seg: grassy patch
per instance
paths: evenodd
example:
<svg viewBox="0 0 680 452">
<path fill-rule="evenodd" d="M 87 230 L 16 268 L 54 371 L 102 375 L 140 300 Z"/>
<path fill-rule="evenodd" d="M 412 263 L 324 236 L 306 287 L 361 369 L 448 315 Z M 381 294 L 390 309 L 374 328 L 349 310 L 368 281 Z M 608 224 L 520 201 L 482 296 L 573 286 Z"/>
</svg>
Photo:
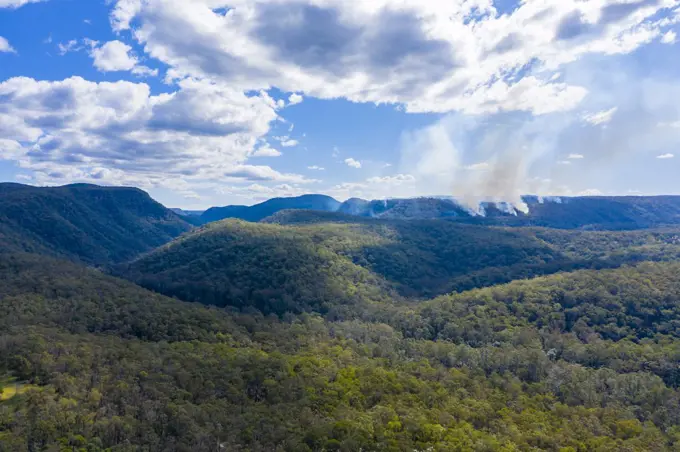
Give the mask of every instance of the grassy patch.
<svg viewBox="0 0 680 452">
<path fill-rule="evenodd" d="M 0 402 L 9 400 L 18 395 L 23 394 L 32 388 L 37 387 L 34 385 L 24 384 L 11 380 L 0 382 Z"/>
</svg>

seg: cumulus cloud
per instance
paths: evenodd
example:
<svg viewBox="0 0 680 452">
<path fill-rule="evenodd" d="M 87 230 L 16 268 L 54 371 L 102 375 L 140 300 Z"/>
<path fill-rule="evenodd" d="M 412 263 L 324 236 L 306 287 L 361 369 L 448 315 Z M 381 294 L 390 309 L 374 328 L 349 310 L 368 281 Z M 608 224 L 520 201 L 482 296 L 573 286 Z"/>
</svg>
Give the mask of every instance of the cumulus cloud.
<svg viewBox="0 0 680 452">
<path fill-rule="evenodd" d="M 106 43 L 98 47 L 92 48 L 91 55 L 94 60 L 94 66 L 99 70 L 103 72 L 116 71 L 129 71 L 133 69 L 137 63 L 137 59 L 131 54 L 132 47 L 120 41 L 114 40 Z"/>
<path fill-rule="evenodd" d="M 586 158 L 581 154 L 577 154 L 571 153 L 573 154 L 569 154 L 568 159 L 573 160 L 578 160 Z"/>
<path fill-rule="evenodd" d="M 657 156 L 656 158 L 659 159 L 670 159 L 674 158 L 674 154 L 668 153 L 664 154 L 662 154 Z"/>
<path fill-rule="evenodd" d="M 353 168 L 358 169 L 362 168 L 362 164 L 361 162 L 356 160 L 353 158 L 348 158 L 344 161 L 346 165 Z"/>
<path fill-rule="evenodd" d="M 344 98 L 357 102 L 402 103 L 408 112 L 464 112 L 476 114 L 517 111 L 545 114 L 573 109 L 584 99 L 588 91 L 580 84 L 570 84 L 553 77 L 556 70 L 584 56 L 627 54 L 663 35 L 670 24 L 657 15 L 661 9 L 677 6 L 678 0 L 657 0 L 623 3 L 619 0 L 523 1 L 510 11 L 499 12 L 490 0 L 444 2 L 437 0 L 378 0 L 370 2 L 283 0 L 195 0 L 117 0 L 110 19 L 116 31 L 131 29 L 134 21 L 134 34 L 149 55 L 170 65 L 169 77 L 179 79 L 188 76 L 213 78 L 244 90 L 275 88 L 325 99 Z"/>
<path fill-rule="evenodd" d="M 271 147 L 268 143 L 261 146 L 253 152 L 252 157 L 279 157 L 283 155 L 280 151 Z"/>
<path fill-rule="evenodd" d="M 307 168 L 308 170 L 319 171 L 325 171 L 325 169 L 326 168 L 314 165 L 312 166 L 308 166 Z"/>
<path fill-rule="evenodd" d="M 300 95 L 296 93 L 294 93 L 289 96 L 289 100 L 288 100 L 290 105 L 294 105 L 298 104 L 302 102 L 304 98 Z"/>
<path fill-rule="evenodd" d="M 275 103 L 265 92 L 248 96 L 223 85 L 188 79 L 179 83 L 178 90 L 170 94 L 151 95 L 149 85 L 122 81 L 111 83 L 94 83 L 76 77 L 56 82 L 38 81 L 20 76 L 0 83 L 0 154 L 2 158 L 15 160 L 22 169 L 32 170 L 38 183 L 81 181 L 114 184 L 130 184 L 148 188 L 159 186 L 189 192 L 195 187 L 220 186 L 226 177 L 232 180 L 260 180 L 302 183 L 310 182 L 300 175 L 280 173 L 270 167 L 247 165 L 258 144 L 269 131 L 270 123 L 278 117 Z"/>
<path fill-rule="evenodd" d="M 11 53 L 15 53 L 15 49 L 11 46 L 7 39 L 1 36 L 0 37 L 0 52 Z"/>
<path fill-rule="evenodd" d="M 130 71 L 134 74 L 140 76 L 154 76 L 158 75 L 158 70 L 149 68 L 140 64 L 137 58 L 132 51 L 132 47 L 118 40 L 106 42 L 102 45 L 91 41 L 92 47 L 90 52 L 95 68 L 102 72 L 125 71 Z"/>
</svg>

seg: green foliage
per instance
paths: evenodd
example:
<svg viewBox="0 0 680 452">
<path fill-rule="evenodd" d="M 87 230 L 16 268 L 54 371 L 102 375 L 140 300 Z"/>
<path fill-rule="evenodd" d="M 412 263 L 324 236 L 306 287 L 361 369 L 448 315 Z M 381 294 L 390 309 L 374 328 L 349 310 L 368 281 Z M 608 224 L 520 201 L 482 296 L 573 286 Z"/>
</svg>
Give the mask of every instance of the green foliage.
<svg viewBox="0 0 680 452">
<path fill-rule="evenodd" d="M 644 264 L 635 268 L 563 274 L 443 297 L 421 305 L 389 304 L 382 310 L 367 309 L 358 319 L 335 322 L 304 314 L 284 321 L 256 313 L 232 313 L 169 299 L 92 270 L 35 256 L 15 255 L 0 264 L 2 324 L 0 330 L 0 373 L 9 373 L 26 389 L 0 404 L 0 451 L 48 450 L 280 451 L 380 451 L 659 450 L 676 450 L 679 444 L 680 399 L 676 383 L 661 371 L 677 368 L 680 352 L 676 339 L 679 289 L 675 280 L 680 264 Z M 624 330 L 626 335 L 611 336 L 611 323 Z M 570 310 L 576 311 L 575 323 L 569 327 Z"/>
<path fill-rule="evenodd" d="M 208 225 L 130 264 L 118 268 L 119 274 L 148 288 L 182 299 L 220 306 L 230 306 L 238 308 L 254 308 L 266 313 L 283 314 L 287 312 L 299 313 L 312 311 L 332 314 L 341 317 L 346 315 L 348 306 L 364 305 L 373 302 L 390 302 L 390 287 L 379 277 L 337 253 L 326 244 L 325 240 L 343 240 L 334 233 L 342 233 L 344 228 L 339 225 L 318 231 L 250 223 L 234 220 L 227 220 Z"/>
<path fill-rule="evenodd" d="M 180 217 L 153 200 L 139 189 L 102 187 L 87 185 L 42 188 L 13 184 L 0 184 L 0 252 L 32 252 L 76 259 L 90 264 L 101 265 L 128 260 L 165 243 L 192 228 L 189 224 Z"/>
<path fill-rule="evenodd" d="M 680 262 L 680 235 L 673 230 L 618 232 L 561 231 L 533 228 L 510 229 L 432 221 L 371 220 L 304 212 L 279 213 L 266 224 L 226 221 L 199 228 L 131 263 L 117 266 L 115 272 L 154 290 L 199 304 L 179 301 L 75 263 L 40 255 L 9 252 L 17 249 L 59 255 L 107 266 L 154 246 L 145 232 L 164 230 L 164 209 L 155 218 L 137 191 L 102 191 L 85 185 L 44 191 L 0 184 L 1 197 L 40 206 L 36 222 L 16 205 L 0 212 L 0 313 L 0 451 L 141 451 L 535 451 L 680 451 Z M 125 241 L 134 230 L 146 239 L 136 242 Z M 162 243 L 175 233 L 167 231 L 155 239 Z M 422 298 L 457 291 L 428 301 Z M 57 224 L 51 236 L 46 222 Z M 76 201 L 63 199 L 78 192 Z"/>
<path fill-rule="evenodd" d="M 442 221 L 388 221 L 368 220 L 344 223 L 306 222 L 307 218 L 318 219 L 327 217 L 314 213 L 296 211 L 278 215 L 278 219 L 295 218 L 296 224 L 284 225 L 273 223 L 255 224 L 232 220 L 210 224 L 130 264 L 117 268 L 118 274 L 151 289 L 186 300 L 240 308 L 253 307 L 266 313 L 332 312 L 335 316 L 346 317 L 349 308 L 401 297 L 422 299 L 452 292 L 504 283 L 514 280 L 583 268 L 608 268 L 646 260 L 666 260 L 680 257 L 679 233 L 655 231 L 610 233 L 501 228 L 463 225 Z"/>
</svg>

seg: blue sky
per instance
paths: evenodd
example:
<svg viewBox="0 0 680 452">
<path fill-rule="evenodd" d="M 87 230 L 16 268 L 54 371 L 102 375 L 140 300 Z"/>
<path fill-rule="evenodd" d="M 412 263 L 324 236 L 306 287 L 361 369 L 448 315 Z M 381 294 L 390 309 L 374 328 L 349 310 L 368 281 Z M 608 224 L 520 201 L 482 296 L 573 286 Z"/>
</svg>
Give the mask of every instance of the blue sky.
<svg viewBox="0 0 680 452">
<path fill-rule="evenodd" d="M 519 203 L 519 195 L 680 194 L 680 43 L 680 0 L 501 0 L 375 0 L 367 3 L 338 0 L 0 0 L 0 180 L 42 185 L 82 182 L 142 187 L 166 205 L 189 208 L 253 202 L 276 196 L 323 192 L 341 199 L 452 195 L 472 203 L 489 198 Z"/>
</svg>

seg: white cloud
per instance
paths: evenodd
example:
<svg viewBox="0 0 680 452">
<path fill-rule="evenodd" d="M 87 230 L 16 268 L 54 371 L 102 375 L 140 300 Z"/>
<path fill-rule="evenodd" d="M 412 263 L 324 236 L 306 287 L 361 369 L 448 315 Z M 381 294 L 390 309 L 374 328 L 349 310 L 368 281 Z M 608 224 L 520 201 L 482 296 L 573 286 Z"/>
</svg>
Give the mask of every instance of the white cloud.
<svg viewBox="0 0 680 452">
<path fill-rule="evenodd" d="M 661 42 L 665 44 L 674 44 L 677 40 L 677 34 L 673 31 L 669 31 L 663 35 L 661 39 Z"/>
<path fill-rule="evenodd" d="M 132 52 L 132 47 L 118 40 L 107 42 L 100 46 L 96 45 L 91 49 L 90 54 L 94 61 L 93 64 L 100 72 L 127 71 L 133 71 L 138 66 L 138 60 Z M 143 67 L 137 70 L 141 75 L 151 70 Z"/>
<path fill-rule="evenodd" d="M 478 114 L 506 111 L 525 111 L 540 115 L 576 108 L 588 92 L 578 83 L 568 83 L 552 78 L 560 68 L 587 55 L 612 55 L 629 53 L 661 36 L 667 23 L 655 17 L 660 10 L 678 5 L 678 0 L 647 0 L 623 3 L 619 0 L 522 1 L 512 12 L 498 13 L 491 0 L 447 1 L 436 0 L 379 0 L 368 2 L 353 2 L 342 0 L 192 0 L 118 0 L 110 18 L 116 31 L 129 30 L 134 19 L 134 34 L 149 55 L 170 65 L 169 78 L 210 77 L 247 91 L 271 87 L 326 99 L 343 98 L 356 102 L 401 103 L 408 112 L 463 112 Z M 217 9 L 228 6 L 228 14 Z"/>
<path fill-rule="evenodd" d="M 271 147 L 268 143 L 261 146 L 253 152 L 252 157 L 279 157 L 283 155 L 280 151 Z"/>
<path fill-rule="evenodd" d="M 0 37 L 0 52 L 11 53 L 16 53 L 15 49 L 11 46 L 7 39 L 1 36 Z"/>
<path fill-rule="evenodd" d="M 668 153 L 660 155 L 659 155 L 655 158 L 660 159 L 670 159 L 674 158 L 674 154 Z"/>
<path fill-rule="evenodd" d="M 292 139 L 289 139 L 281 141 L 281 146 L 286 147 L 294 147 L 298 145 L 300 143 L 296 140 Z"/>
<path fill-rule="evenodd" d="M 136 65 L 136 66 L 132 68 L 131 72 L 135 75 L 136 75 L 140 77 L 157 77 L 159 72 L 158 69 L 152 69 L 146 66 L 142 65 Z"/>
<path fill-rule="evenodd" d="M 610 109 L 594 113 L 591 113 L 584 115 L 583 120 L 593 125 L 600 125 L 605 124 L 611 121 L 615 113 L 616 113 L 619 108 L 615 107 Z"/>
<path fill-rule="evenodd" d="M 356 160 L 353 158 L 348 158 L 344 161 L 346 165 L 356 169 L 358 169 L 362 168 L 362 166 L 361 162 Z"/>
<path fill-rule="evenodd" d="M 127 184 L 143 187 L 163 187 L 189 194 L 196 187 L 220 187 L 226 180 L 262 180 L 295 183 L 312 182 L 301 175 L 281 173 L 267 166 L 254 166 L 247 163 L 258 143 L 269 133 L 270 123 L 278 117 L 273 100 L 265 93 L 248 96 L 223 85 L 189 79 L 180 82 L 177 91 L 169 94 L 151 95 L 149 85 L 124 81 L 95 83 L 76 77 L 56 82 L 38 81 L 20 76 L 0 83 L 0 140 L 4 143 L 0 149 L 1 158 L 14 160 L 19 167 L 33 172 L 38 183 L 59 183 L 77 181 L 118 185 Z"/>
<path fill-rule="evenodd" d="M 680 128 L 680 121 L 676 121 L 674 122 L 663 122 L 659 123 L 659 127 L 670 128 Z"/>
<path fill-rule="evenodd" d="M 304 97 L 296 93 L 294 93 L 290 95 L 289 100 L 288 100 L 290 105 L 295 105 L 300 103 L 303 102 Z"/>
<path fill-rule="evenodd" d="M 321 171 L 325 171 L 325 169 L 326 168 L 314 165 L 312 166 L 308 166 L 307 168 L 308 170 Z"/>
<path fill-rule="evenodd" d="M 45 0 L 0 0 L 0 8 L 17 8 L 30 3 L 36 3 Z"/>
<path fill-rule="evenodd" d="M 581 154 L 569 154 L 567 158 L 571 160 L 578 160 L 586 158 Z"/>
<path fill-rule="evenodd" d="M 288 136 L 274 136 L 273 139 L 280 142 L 282 147 L 294 147 L 298 145 L 299 141 L 292 139 Z"/>
</svg>

